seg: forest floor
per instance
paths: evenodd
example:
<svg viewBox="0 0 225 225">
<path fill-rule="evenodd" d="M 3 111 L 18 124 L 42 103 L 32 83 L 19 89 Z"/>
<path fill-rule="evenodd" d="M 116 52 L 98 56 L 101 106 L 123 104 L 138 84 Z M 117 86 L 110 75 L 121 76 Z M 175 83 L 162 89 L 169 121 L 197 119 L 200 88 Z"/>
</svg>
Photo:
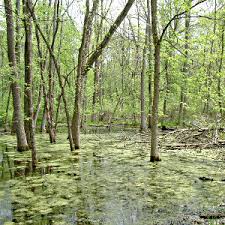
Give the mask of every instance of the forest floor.
<svg viewBox="0 0 225 225">
<path fill-rule="evenodd" d="M 15 152 L 15 137 L 8 135 L 0 135 L 0 160 L 1 164 L 0 199 L 0 224 L 46 224 L 108 225 L 159 225 L 178 224 L 182 225 L 199 224 L 225 224 L 225 152 L 223 138 L 223 131 L 217 132 L 210 129 L 182 129 L 160 133 L 160 148 L 162 161 L 154 164 L 149 162 L 149 137 L 147 133 L 141 134 L 134 130 L 106 133 L 87 133 L 82 135 L 82 148 L 74 153 L 70 153 L 67 137 L 62 133 L 57 136 L 57 144 L 51 145 L 46 134 L 37 134 L 39 164 L 35 173 L 30 172 L 30 152 L 20 153 Z"/>
</svg>

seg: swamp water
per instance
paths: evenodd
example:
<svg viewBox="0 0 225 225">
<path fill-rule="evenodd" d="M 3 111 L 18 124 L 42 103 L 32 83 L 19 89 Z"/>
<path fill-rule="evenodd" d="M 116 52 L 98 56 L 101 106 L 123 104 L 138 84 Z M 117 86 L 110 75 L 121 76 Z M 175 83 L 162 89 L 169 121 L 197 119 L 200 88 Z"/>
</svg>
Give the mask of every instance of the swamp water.
<svg viewBox="0 0 225 225">
<path fill-rule="evenodd" d="M 31 174 L 29 169 L 30 163 L 30 152 L 22 153 L 15 152 L 15 138 L 10 136 L 0 136 L 0 174 L 1 178 L 0 185 L 0 224 L 52 224 L 59 225 L 63 224 L 86 225 L 120 225 L 185 224 L 217 224 L 216 220 L 201 220 L 199 216 L 204 211 L 225 211 L 225 182 L 221 181 L 225 176 L 225 163 L 222 149 L 202 150 L 181 150 L 171 151 L 161 150 L 162 161 L 154 164 L 149 162 L 149 148 L 146 137 L 130 132 L 122 133 L 100 134 L 92 134 L 82 135 L 82 148 L 76 154 L 70 152 L 66 139 L 66 135 L 58 134 L 58 143 L 54 145 L 49 144 L 47 135 L 37 135 L 39 165 L 35 173 Z M 213 178 L 214 182 L 204 182 L 198 179 L 203 176 Z"/>
</svg>

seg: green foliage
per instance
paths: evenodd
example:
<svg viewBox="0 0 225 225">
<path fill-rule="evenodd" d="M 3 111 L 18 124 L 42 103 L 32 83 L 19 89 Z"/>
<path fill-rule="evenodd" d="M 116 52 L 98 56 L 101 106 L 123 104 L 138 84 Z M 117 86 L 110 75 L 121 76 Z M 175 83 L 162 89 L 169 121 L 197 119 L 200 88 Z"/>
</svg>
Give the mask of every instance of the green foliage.
<svg viewBox="0 0 225 225">
<path fill-rule="evenodd" d="M 224 100 L 225 94 L 225 80 L 224 63 L 225 57 L 222 53 L 222 38 L 224 30 L 224 23 L 222 19 L 224 15 L 224 9 L 221 2 L 217 2 L 217 10 L 216 14 L 217 20 L 213 20 L 215 11 L 204 11 L 204 17 L 196 18 L 195 14 L 201 10 L 201 5 L 191 11 L 189 39 L 185 41 L 185 14 L 174 20 L 167 29 L 161 45 L 161 60 L 160 103 L 159 114 L 166 116 L 168 125 L 177 124 L 181 103 L 181 91 L 185 94 L 186 99 L 183 103 L 185 107 L 185 123 L 190 124 L 192 120 L 201 120 L 202 114 L 212 120 L 217 114 L 225 111 Z M 128 123 L 137 123 L 140 119 L 140 77 L 143 60 L 146 60 L 145 83 L 145 113 L 148 114 L 151 108 L 148 88 L 150 74 L 152 78 L 150 83 L 153 91 L 153 73 L 154 69 L 153 56 L 153 49 L 149 45 L 145 46 L 145 13 L 146 5 L 137 4 L 136 8 L 140 15 L 140 23 L 135 19 L 131 17 L 130 22 L 126 21 L 112 38 L 108 47 L 104 49 L 103 54 L 100 58 L 100 88 L 101 94 L 93 110 L 94 78 L 94 66 L 88 74 L 85 89 L 85 105 L 82 110 L 87 117 L 88 124 L 93 113 L 99 115 L 107 113 L 116 118 L 129 118 Z M 76 75 L 78 57 L 82 36 L 82 26 L 67 13 L 67 6 L 63 4 L 60 8 L 59 25 L 54 47 L 54 53 L 57 59 L 63 81 L 67 78 L 65 92 L 70 115 L 72 115 L 74 103 Z M 4 21 L 0 21 L 1 30 L 0 35 L 1 44 L 0 75 L 2 94 L 1 98 L 0 117 L 2 126 L 6 116 L 7 97 L 10 84 L 13 81 L 8 64 L 6 42 L 6 25 Z M 35 32 L 35 26 L 33 26 L 33 67 L 34 80 L 32 88 L 34 96 L 34 106 L 37 106 L 40 84 L 44 84 L 47 92 L 49 87 L 49 55 L 44 40 L 40 39 L 41 48 L 43 55 L 42 63 L 46 65 L 44 73 L 44 82 L 41 78 L 40 63 Z M 37 20 L 50 45 L 53 37 L 53 28 L 52 21 L 54 14 L 54 7 L 48 5 L 47 1 L 38 1 L 35 7 Z M 185 10 L 189 12 L 190 6 L 188 1 L 170 0 L 159 4 L 159 34 L 173 16 Z M 110 24 L 103 19 L 101 28 L 100 25 L 101 17 L 99 13 L 94 20 L 89 55 L 93 52 L 97 45 L 108 31 Z M 21 55 L 20 64 L 16 66 L 20 77 L 16 80 L 20 86 L 23 105 L 24 78 L 24 61 L 23 53 L 24 37 L 23 20 L 19 19 L 21 27 Z M 54 92 L 54 108 L 57 109 L 61 92 L 56 72 L 53 68 Z M 63 123 L 66 121 L 62 100 L 58 120 Z M 41 121 L 44 104 L 44 98 L 41 100 L 41 112 L 38 118 L 38 126 Z M 11 98 L 8 116 L 10 122 L 12 115 L 12 100 Z M 147 47 L 146 59 L 143 59 L 143 47 Z M 81 14 L 86 10 L 85 5 L 80 3 Z M 209 5 L 214 7 L 212 0 Z M 185 62 L 187 69 L 184 73 Z M 205 109 L 208 104 L 208 111 Z M 166 110 L 164 107 L 166 101 Z"/>
</svg>

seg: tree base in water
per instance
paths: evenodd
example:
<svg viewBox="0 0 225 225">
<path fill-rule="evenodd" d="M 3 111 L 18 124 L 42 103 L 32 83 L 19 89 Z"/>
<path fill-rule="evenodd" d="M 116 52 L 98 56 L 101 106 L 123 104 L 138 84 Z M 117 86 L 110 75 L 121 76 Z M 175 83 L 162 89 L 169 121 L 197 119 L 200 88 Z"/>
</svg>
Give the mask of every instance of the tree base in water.
<svg viewBox="0 0 225 225">
<path fill-rule="evenodd" d="M 160 156 L 151 156 L 150 158 L 150 162 L 155 162 L 160 161 L 162 160 L 158 157 Z"/>
<path fill-rule="evenodd" d="M 30 150 L 29 149 L 29 147 L 27 146 L 18 146 L 17 149 L 18 152 L 22 152 Z"/>
</svg>

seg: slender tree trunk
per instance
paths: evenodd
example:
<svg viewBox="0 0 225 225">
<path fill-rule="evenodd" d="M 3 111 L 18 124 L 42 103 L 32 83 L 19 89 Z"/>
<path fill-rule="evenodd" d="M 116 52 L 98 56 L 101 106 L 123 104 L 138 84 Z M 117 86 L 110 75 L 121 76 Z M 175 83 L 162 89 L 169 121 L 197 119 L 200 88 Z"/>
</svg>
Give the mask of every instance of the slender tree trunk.
<svg viewBox="0 0 225 225">
<path fill-rule="evenodd" d="M 36 130 L 36 126 L 39 113 L 41 108 L 41 104 L 43 96 L 43 84 L 40 84 L 39 87 L 39 91 L 37 103 L 36 109 L 34 113 L 33 119 L 34 121 L 34 126 Z"/>
<path fill-rule="evenodd" d="M 61 106 L 61 103 L 62 95 L 60 94 L 57 101 L 58 103 L 56 112 L 55 123 L 55 130 L 57 130 L 58 123 L 59 119 L 60 110 Z"/>
<path fill-rule="evenodd" d="M 178 122 L 179 125 L 184 125 L 185 117 L 186 113 L 187 95 L 187 82 L 188 64 L 188 60 L 189 56 L 188 52 L 189 50 L 190 32 L 190 11 L 186 13 L 185 14 L 185 53 L 185 58 L 182 71 L 183 73 L 183 80 L 181 88 L 180 103 L 179 113 Z M 188 1 L 187 3 L 189 8 L 191 7 L 191 1 L 189 0 Z"/>
<path fill-rule="evenodd" d="M 46 120 L 49 126 L 50 123 L 51 125 L 51 119 L 49 113 L 49 100 L 47 92 L 46 83 L 44 77 L 44 75 L 46 67 L 47 60 L 43 56 L 42 50 L 41 47 L 41 43 L 38 29 L 36 24 L 35 29 L 35 31 L 37 43 L 38 52 L 39 60 L 40 72 L 42 83 L 43 92 L 44 100 L 45 101 L 43 113 L 41 127 L 41 132 L 45 132 L 46 130 Z M 50 143 L 54 143 L 52 141 L 54 138 L 54 133 L 53 129 L 47 129 L 47 130 L 49 134 Z"/>
<path fill-rule="evenodd" d="M 124 94 L 125 90 L 125 84 L 124 86 L 125 81 L 124 83 L 125 77 L 125 73 L 124 75 L 125 71 L 124 73 L 125 67 L 124 69 L 125 65 L 125 61 L 124 63 L 125 59 L 125 52 L 124 54 L 125 50 L 125 47 L 122 47 L 122 54 L 121 69 L 121 99 L 122 97 L 121 102 L 121 111 L 123 115 L 124 107 L 124 100 L 125 92 Z"/>
<path fill-rule="evenodd" d="M 15 27 L 16 33 L 16 46 L 15 44 L 16 57 L 18 68 L 20 67 L 21 55 L 21 27 L 20 23 L 21 9 L 21 2 L 20 0 L 16 0 L 16 29 Z"/>
<path fill-rule="evenodd" d="M 51 135 L 50 138 L 51 143 L 55 143 L 56 141 L 56 134 L 54 118 L 54 100 L 55 96 L 54 95 L 55 84 L 54 67 L 54 63 L 51 55 L 49 52 L 49 57 L 48 84 L 49 88 L 48 92 L 48 96 L 49 100 L 48 99 L 49 105 L 49 109 L 50 123 L 48 124 L 48 128 Z M 58 23 L 59 11 L 59 4 L 60 6 L 59 0 L 55 0 L 54 2 L 54 6 L 53 25 L 53 36 L 51 46 L 51 50 L 54 55 L 54 53 L 55 43 L 58 31 L 58 27 L 59 27 Z"/>
<path fill-rule="evenodd" d="M 221 74 L 220 76 L 223 67 L 223 63 L 224 51 L 224 39 L 225 25 L 225 21 L 223 21 L 221 39 L 221 53 L 219 63 L 219 67 L 218 71 L 219 73 L 217 86 L 218 98 L 219 98 L 218 102 L 220 114 L 220 117 L 223 118 L 223 106 L 222 101 L 221 84 Z"/>
<path fill-rule="evenodd" d="M 160 41 L 158 36 L 158 32 L 157 28 L 158 24 L 158 20 L 157 15 L 158 11 L 157 4 L 157 0 L 151 0 L 151 6 L 152 26 L 152 30 L 154 46 L 154 86 L 153 99 L 152 112 L 151 133 L 151 155 L 150 160 L 151 162 L 158 161 L 160 160 L 159 156 L 158 141 L 158 118 L 159 98 L 159 92 L 160 72 Z"/>
<path fill-rule="evenodd" d="M 81 128 L 85 130 L 87 119 L 86 113 L 87 107 L 87 97 L 86 93 L 87 83 L 87 75 L 86 75 L 83 80 L 83 88 L 84 86 L 83 91 L 84 95 L 82 101 L 82 113 L 81 124 Z"/>
<path fill-rule="evenodd" d="M 147 19 L 146 26 L 145 38 L 145 42 L 143 50 L 142 66 L 141 77 L 141 125 L 140 130 L 143 131 L 141 132 L 146 131 L 147 127 L 146 119 L 145 108 L 145 83 L 146 65 L 147 48 L 148 42 L 149 28 L 150 28 L 148 23 L 149 19 Z M 148 16 L 150 16 L 149 14 Z"/>
<path fill-rule="evenodd" d="M 7 101 L 6 110 L 5 123 L 4 122 L 5 129 L 4 129 L 6 133 L 8 131 L 9 125 L 8 116 L 9 112 L 9 108 L 11 96 L 12 89 L 10 85 L 9 92 Z"/>
<path fill-rule="evenodd" d="M 78 67 L 77 72 L 76 89 L 75 101 L 73 118 L 72 119 L 72 130 L 73 140 L 75 147 L 75 149 L 79 149 L 80 147 L 80 120 L 81 104 L 83 85 L 83 81 L 82 76 L 84 76 L 81 70 L 83 69 L 79 66 Z"/>
<path fill-rule="evenodd" d="M 101 104 L 101 98 L 100 100 L 101 90 L 101 60 L 99 57 L 95 62 L 94 79 L 94 88 L 92 106 L 92 117 L 91 119 L 93 122 L 97 120 L 97 117 L 96 106 Z M 102 37 L 102 32 L 104 15 L 103 8 L 103 0 L 101 0 L 100 9 L 101 7 L 101 17 L 99 22 L 96 18 L 96 22 L 99 24 L 97 24 L 97 28 L 95 32 L 97 33 L 96 44 L 97 45 L 98 45 L 100 40 Z"/>
<path fill-rule="evenodd" d="M 207 92 L 207 97 L 206 102 L 204 107 L 204 111 L 207 115 L 208 114 L 210 109 L 211 95 L 211 89 L 213 77 L 212 76 L 212 67 L 213 63 L 211 59 L 210 61 L 207 68 L 207 76 L 206 80 Z M 216 35 L 217 17 L 217 0 L 215 0 L 214 3 L 214 20 L 213 31 L 213 35 Z M 211 41 L 210 52 L 210 58 L 213 57 L 214 47 L 214 41 L 215 43 L 214 37 Z"/>
<path fill-rule="evenodd" d="M 64 25 L 62 21 L 60 29 L 60 37 L 58 50 L 57 55 L 57 61 L 60 65 L 60 60 L 61 50 L 63 42 L 63 29 Z M 55 121 L 55 130 L 57 130 L 58 120 L 60 112 L 61 103 L 62 95 L 62 90 L 58 97 L 58 103 L 56 112 Z M 64 85 L 64 89 L 68 81 L 68 78 L 70 74 L 71 73 L 67 74 L 66 78 L 65 79 L 63 87 Z M 61 4 L 62 6 L 62 2 L 61 0 Z"/>
<path fill-rule="evenodd" d="M 149 107 L 148 114 L 148 128 L 151 128 L 151 122 L 152 104 L 152 66 L 152 37 L 151 20 L 151 13 L 150 0 L 147 0 L 147 23 L 149 27 L 147 36 L 148 38 L 148 45 L 147 43 L 148 49 L 148 103 Z"/>
<path fill-rule="evenodd" d="M 129 18 L 129 23 L 131 31 L 131 34 L 135 44 L 135 66 L 133 71 L 131 71 L 132 87 L 131 85 L 132 91 L 131 89 L 132 103 L 133 113 L 132 118 L 133 116 L 133 123 L 134 125 L 137 124 L 136 118 L 137 120 L 136 109 L 136 95 L 137 97 L 136 90 L 137 90 L 136 85 L 136 78 L 138 74 L 138 70 L 139 66 L 138 64 L 139 60 L 138 61 L 139 55 L 139 43 L 138 45 L 139 40 L 137 41 L 136 38 L 135 31 L 132 24 L 131 20 Z M 139 38 L 139 26 L 138 28 L 138 40 Z M 128 49 L 132 48 L 129 45 Z M 121 50 L 124 51 L 124 49 Z"/>
<path fill-rule="evenodd" d="M 21 34 L 20 29 L 21 31 L 20 24 L 21 8 L 21 2 L 20 0 L 16 0 L 16 25 L 15 29 L 16 33 L 15 37 L 16 41 L 15 46 L 15 50 L 17 65 L 18 68 L 20 68 L 21 48 Z M 15 118 L 15 114 L 13 113 L 12 121 L 12 125 L 11 134 L 15 134 L 16 130 L 16 126 L 14 116 Z M 20 76 L 20 69 L 17 70 L 18 76 L 19 78 Z"/>
<path fill-rule="evenodd" d="M 166 83 L 165 88 L 165 95 L 163 103 L 163 115 L 164 117 L 162 121 L 162 127 L 167 125 L 165 125 L 165 120 L 167 113 L 167 103 L 169 91 L 169 70 L 168 72 L 169 63 L 168 59 L 166 59 L 165 66 L 165 79 Z"/>
<path fill-rule="evenodd" d="M 80 148 L 80 136 L 81 116 L 81 104 L 83 99 L 83 95 L 84 77 L 88 75 L 87 74 L 85 70 L 86 61 L 90 43 L 92 31 L 92 26 L 94 15 L 96 12 L 98 6 L 99 0 L 94 1 L 94 4 L 92 9 L 90 12 L 89 0 L 86 0 L 86 12 L 84 22 L 83 33 L 81 45 L 79 51 L 78 59 L 77 74 L 75 87 L 76 87 L 74 110 L 72 121 L 72 129 L 73 141 L 75 146 L 75 150 Z"/>
<path fill-rule="evenodd" d="M 46 113 L 46 102 L 44 105 L 42 117 L 41 128 L 41 130 L 40 128 L 41 133 L 46 132 L 46 116 L 47 118 Z"/>
<path fill-rule="evenodd" d="M 19 151 L 23 151 L 28 149 L 28 146 L 25 132 L 24 127 L 21 110 L 21 109 L 20 88 L 17 79 L 18 79 L 18 75 L 16 67 L 16 57 L 15 50 L 14 29 L 14 25 L 11 0 L 4 0 L 5 6 L 6 17 L 7 29 L 7 39 L 8 53 L 9 65 L 11 69 L 11 79 L 12 81 L 11 88 L 12 86 L 13 103 L 15 119 L 16 128 L 17 146 L 17 150 Z"/>
<path fill-rule="evenodd" d="M 96 106 L 99 101 L 99 97 L 100 93 L 99 88 L 100 90 L 100 69 L 101 71 L 100 66 L 101 64 L 98 58 L 95 62 L 95 66 L 94 79 L 94 91 L 93 95 L 92 110 L 92 120 L 93 122 L 96 121 L 97 117 L 96 119 L 97 115 L 96 110 Z"/>
<path fill-rule="evenodd" d="M 4 48 L 3 44 L 0 48 L 1 53 L 0 54 L 0 67 L 2 68 L 4 65 Z M 2 104 L 4 101 L 5 92 L 3 91 L 4 83 L 5 79 L 4 81 L 4 76 L 2 76 L 2 94 L 1 92 Z M 3 34 L 1 34 L 0 36 L 0 40 L 2 43 L 3 39 Z"/>
<path fill-rule="evenodd" d="M 24 53 L 25 71 L 25 87 L 24 102 L 25 122 L 25 127 L 26 135 L 29 147 L 31 148 L 32 154 L 32 168 L 35 169 L 37 164 L 36 144 L 35 143 L 35 127 L 33 118 L 34 114 L 33 109 L 33 87 L 32 89 L 33 83 L 33 74 L 32 67 L 33 61 L 32 32 L 32 22 L 31 18 L 29 14 L 28 7 L 32 8 L 31 7 L 32 3 L 31 1 L 33 0 L 23 0 L 24 17 L 25 37 L 25 49 Z"/>
</svg>

